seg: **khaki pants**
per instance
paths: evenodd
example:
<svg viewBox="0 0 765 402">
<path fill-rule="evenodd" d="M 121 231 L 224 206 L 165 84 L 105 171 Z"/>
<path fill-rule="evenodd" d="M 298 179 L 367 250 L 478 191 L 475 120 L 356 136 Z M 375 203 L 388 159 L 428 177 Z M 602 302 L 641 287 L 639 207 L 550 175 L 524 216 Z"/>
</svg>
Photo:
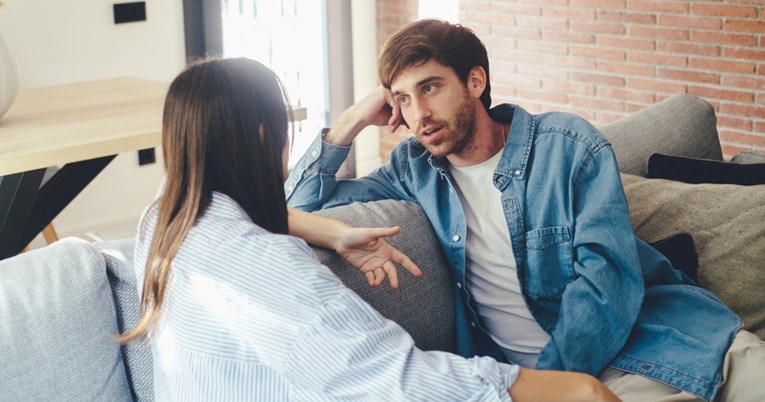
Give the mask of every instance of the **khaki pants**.
<svg viewBox="0 0 765 402">
<path fill-rule="evenodd" d="M 765 402 L 765 343 L 750 332 L 741 330 L 736 336 L 724 359 L 723 374 L 723 385 L 717 396 L 716 401 L 723 402 Z M 696 396 L 679 390 L 648 378 L 633 374 L 626 373 L 608 367 L 598 378 L 625 402 L 642 402 L 646 401 L 657 402 L 694 402 L 703 401 Z"/>
</svg>

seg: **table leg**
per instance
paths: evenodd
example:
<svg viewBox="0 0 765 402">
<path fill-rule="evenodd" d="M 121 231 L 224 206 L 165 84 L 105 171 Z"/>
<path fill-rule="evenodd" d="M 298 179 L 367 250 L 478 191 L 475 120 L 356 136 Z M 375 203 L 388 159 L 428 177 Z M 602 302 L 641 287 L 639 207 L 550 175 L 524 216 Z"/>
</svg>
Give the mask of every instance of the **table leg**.
<svg viewBox="0 0 765 402">
<path fill-rule="evenodd" d="M 5 176 L 0 184 L 0 217 L 2 225 L 0 229 L 0 260 L 18 254 L 117 156 L 111 155 L 104 157 L 70 163 L 64 166 L 44 184 L 40 186 L 45 169 Z M 8 182 L 9 188 L 6 195 L 5 187 L 7 178 L 27 175 L 34 172 L 34 183 L 30 178 L 30 182 L 23 185 L 24 192 L 12 191 L 10 186 L 22 179 Z"/>
<path fill-rule="evenodd" d="M 4 176 L 0 181 L 0 260 L 17 254 L 27 243 L 20 244 L 20 236 L 33 209 L 46 168 Z"/>
</svg>

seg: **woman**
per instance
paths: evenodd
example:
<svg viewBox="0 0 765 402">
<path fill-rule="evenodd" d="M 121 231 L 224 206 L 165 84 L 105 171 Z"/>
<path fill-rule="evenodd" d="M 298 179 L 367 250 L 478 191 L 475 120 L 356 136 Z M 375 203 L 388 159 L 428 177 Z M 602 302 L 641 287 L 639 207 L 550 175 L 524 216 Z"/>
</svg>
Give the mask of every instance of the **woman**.
<svg viewBox="0 0 765 402">
<path fill-rule="evenodd" d="M 396 233 L 398 228 L 354 229 L 338 222 L 287 209 L 283 188 L 288 150 L 288 116 L 286 96 L 276 75 L 258 62 L 242 59 L 201 61 L 181 73 L 169 87 L 163 118 L 163 148 L 167 178 L 162 196 L 147 208 L 141 220 L 135 255 L 136 275 L 142 283 L 142 317 L 137 327 L 122 335 L 123 342 L 148 337 L 153 351 L 156 400 L 231 400 L 278 401 L 307 400 L 441 400 L 553 400 L 614 401 L 618 400 L 594 378 L 580 374 L 527 370 L 485 358 L 464 359 L 448 353 L 419 351 L 402 328 L 378 314 L 317 261 L 304 241 L 286 234 L 299 235 L 314 243 L 337 250 L 366 275 L 371 285 L 379 285 L 387 274 L 395 286 L 394 259 L 416 275 L 421 274 L 414 264 L 379 238 Z"/>
</svg>

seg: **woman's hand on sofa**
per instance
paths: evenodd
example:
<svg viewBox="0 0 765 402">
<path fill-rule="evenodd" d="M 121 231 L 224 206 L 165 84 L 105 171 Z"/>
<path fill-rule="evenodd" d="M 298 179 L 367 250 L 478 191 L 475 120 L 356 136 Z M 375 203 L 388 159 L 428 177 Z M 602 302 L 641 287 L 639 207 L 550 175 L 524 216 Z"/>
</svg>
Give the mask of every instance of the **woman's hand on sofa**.
<svg viewBox="0 0 765 402">
<path fill-rule="evenodd" d="M 397 271 L 394 262 L 399 263 L 415 277 L 420 277 L 422 273 L 418 266 L 411 261 L 407 256 L 383 240 L 384 237 L 392 236 L 400 232 L 400 227 L 366 228 L 354 228 L 340 221 L 310 213 L 292 207 L 288 208 L 289 230 L 290 234 L 301 238 L 311 245 L 333 250 L 364 274 L 370 286 L 378 286 L 383 283 L 387 275 L 392 288 L 398 289 L 398 282 Z"/>
<path fill-rule="evenodd" d="M 375 287 L 381 285 L 387 276 L 392 289 L 398 289 L 398 275 L 394 261 L 406 269 L 415 277 L 421 277 L 422 273 L 418 266 L 412 262 L 410 258 L 386 242 L 383 238 L 392 236 L 400 232 L 400 227 L 372 228 L 358 228 L 348 227 L 344 230 L 335 247 L 335 251 L 364 274 L 370 286 Z"/>
</svg>

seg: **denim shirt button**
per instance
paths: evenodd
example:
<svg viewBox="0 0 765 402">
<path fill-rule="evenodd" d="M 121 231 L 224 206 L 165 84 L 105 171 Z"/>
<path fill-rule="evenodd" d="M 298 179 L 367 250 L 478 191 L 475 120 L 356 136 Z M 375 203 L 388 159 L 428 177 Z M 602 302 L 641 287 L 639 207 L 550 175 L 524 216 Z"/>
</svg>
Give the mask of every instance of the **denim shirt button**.
<svg viewBox="0 0 765 402">
<path fill-rule="evenodd" d="M 455 243 L 456 242 L 460 241 L 461 237 L 460 236 L 455 234 L 452 239 Z"/>
<path fill-rule="evenodd" d="M 518 169 L 514 171 L 514 174 L 516 178 L 520 177 L 521 175 L 521 170 Z"/>
<path fill-rule="evenodd" d="M 507 207 L 508 209 L 512 209 L 513 205 L 513 201 L 512 199 L 508 199 L 507 202 Z"/>
<path fill-rule="evenodd" d="M 475 322 L 470 322 L 471 327 L 475 328 L 476 326 Z"/>
<path fill-rule="evenodd" d="M 287 187 L 289 191 L 292 191 L 294 187 L 293 185 L 288 185 L 288 187 Z"/>
<path fill-rule="evenodd" d="M 457 282 L 456 285 L 458 289 L 461 289 L 462 288 L 462 284 L 459 282 Z"/>
</svg>

